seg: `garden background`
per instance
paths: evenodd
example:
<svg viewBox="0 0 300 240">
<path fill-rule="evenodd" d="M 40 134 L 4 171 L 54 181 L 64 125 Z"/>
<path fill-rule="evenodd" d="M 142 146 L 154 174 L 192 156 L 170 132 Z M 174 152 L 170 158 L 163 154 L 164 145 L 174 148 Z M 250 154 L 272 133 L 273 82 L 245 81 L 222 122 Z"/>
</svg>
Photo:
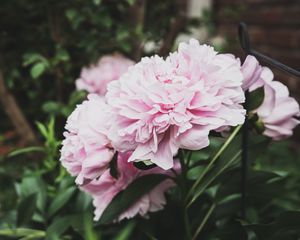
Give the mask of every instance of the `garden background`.
<svg viewBox="0 0 300 240">
<path fill-rule="evenodd" d="M 2 0 L 0 4 L 0 98 L 1 102 L 0 115 L 0 232 L 9 226 L 20 227 L 24 230 L 18 236 L 12 235 L 9 239 L 104 239 L 177 239 L 182 234 L 177 226 L 182 224 L 176 217 L 176 202 L 161 212 L 153 214 L 150 220 L 136 219 L 106 226 L 93 223 L 91 199 L 76 189 L 72 180 L 59 164 L 59 152 L 63 129 L 67 117 L 85 97 L 85 93 L 75 89 L 75 81 L 79 76 L 82 68 L 98 60 L 101 55 L 119 52 L 135 61 L 142 57 L 157 54 L 164 56 L 177 47 L 178 42 L 194 37 L 202 43 L 212 44 L 220 52 L 234 52 L 243 59 L 245 58 L 239 46 L 237 38 L 237 23 L 244 20 L 248 25 L 253 47 L 258 50 L 296 69 L 300 69 L 300 3 L 296 0 L 247 0 L 242 2 L 237 0 L 164 0 L 82 0 L 64 1 Z M 251 160 L 252 169 L 255 173 L 249 179 L 247 218 L 250 223 L 269 223 L 268 228 L 260 228 L 264 237 L 258 239 L 281 239 L 271 237 L 275 230 L 280 232 L 282 239 L 293 239 L 294 229 L 297 218 L 290 212 L 300 209 L 300 153 L 299 147 L 300 132 L 298 126 L 292 139 L 273 143 L 266 149 L 257 149 Z M 232 221 L 226 228 L 216 230 L 213 217 L 203 231 L 201 239 L 211 239 L 210 231 L 218 232 L 219 239 L 243 239 L 244 235 L 243 227 Z M 287 74 L 274 70 L 275 78 L 287 84 L 293 97 L 300 101 L 300 80 Z M 240 207 L 237 202 L 229 202 L 214 213 L 215 219 L 231 218 Z M 234 175 L 225 183 L 224 192 L 238 191 L 236 184 L 239 178 L 239 173 L 226 173 Z M 202 206 L 194 209 L 203 217 Z"/>
</svg>

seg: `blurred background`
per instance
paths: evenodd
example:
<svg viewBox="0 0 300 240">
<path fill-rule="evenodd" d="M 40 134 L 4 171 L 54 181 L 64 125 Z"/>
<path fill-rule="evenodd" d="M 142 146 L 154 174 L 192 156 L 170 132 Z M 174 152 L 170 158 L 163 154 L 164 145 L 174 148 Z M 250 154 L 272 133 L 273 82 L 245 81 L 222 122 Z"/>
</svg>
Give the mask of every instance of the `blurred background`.
<svg viewBox="0 0 300 240">
<path fill-rule="evenodd" d="M 66 118 L 71 113 L 75 106 L 85 98 L 85 92 L 75 91 L 75 80 L 79 77 L 81 68 L 97 61 L 102 55 L 119 52 L 137 62 L 141 57 L 156 54 L 166 56 L 170 51 L 175 50 L 178 43 L 193 37 L 203 43 L 212 44 L 219 52 L 231 52 L 244 59 L 237 37 L 237 26 L 240 21 L 247 23 L 253 48 L 298 70 L 300 69 L 300 0 L 294 0 L 156 0 L 31 0 L 1 0 L 0 7 L 0 178 L 0 217 L 3 223 L 13 221 L 16 216 L 17 205 L 23 197 L 29 194 L 21 191 L 28 186 L 45 186 L 49 204 L 61 192 L 72 186 L 70 181 L 59 185 L 66 175 L 58 166 L 60 142 Z M 291 172 L 294 178 L 283 187 L 293 192 L 293 203 L 285 204 L 285 208 L 299 207 L 299 193 L 297 189 L 300 168 L 298 144 L 300 133 L 299 129 L 292 140 L 275 143 L 261 159 L 260 166 L 276 171 Z M 300 80 L 287 74 L 274 69 L 275 78 L 288 85 L 292 96 L 300 100 Z M 32 176 L 32 171 L 41 173 L 43 183 L 29 180 L 25 176 Z M 41 221 L 48 225 L 35 215 L 35 221 Z M 67 200 L 74 196 L 69 194 Z M 48 222 L 52 221 L 49 216 Z"/>
</svg>

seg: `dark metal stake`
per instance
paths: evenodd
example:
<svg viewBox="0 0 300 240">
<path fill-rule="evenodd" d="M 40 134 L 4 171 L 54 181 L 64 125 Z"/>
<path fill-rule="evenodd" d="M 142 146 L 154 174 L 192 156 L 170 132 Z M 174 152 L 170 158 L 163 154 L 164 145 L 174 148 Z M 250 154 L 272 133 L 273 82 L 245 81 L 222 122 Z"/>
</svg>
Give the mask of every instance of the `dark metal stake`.
<svg viewBox="0 0 300 240">
<path fill-rule="evenodd" d="M 300 71 L 299 71 L 288 66 L 282 63 L 255 50 L 251 49 L 250 39 L 248 34 L 247 25 L 243 22 L 241 22 L 238 29 L 239 35 L 240 44 L 242 48 L 247 55 L 252 55 L 256 57 L 260 60 L 282 71 L 284 71 L 290 74 L 300 78 Z"/>
</svg>

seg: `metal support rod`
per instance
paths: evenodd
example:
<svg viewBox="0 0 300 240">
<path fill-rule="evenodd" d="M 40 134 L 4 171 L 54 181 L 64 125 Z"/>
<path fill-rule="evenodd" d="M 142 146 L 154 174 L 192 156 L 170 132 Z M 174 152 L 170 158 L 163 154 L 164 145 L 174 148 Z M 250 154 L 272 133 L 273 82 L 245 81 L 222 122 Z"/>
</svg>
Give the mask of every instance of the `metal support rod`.
<svg viewBox="0 0 300 240">
<path fill-rule="evenodd" d="M 246 110 L 245 121 L 243 125 L 242 132 L 242 149 L 241 170 L 241 216 L 245 221 L 246 213 L 246 201 L 247 183 L 248 161 L 248 144 L 249 132 L 248 123 L 249 125 L 248 118 L 248 112 L 249 98 L 248 96 L 249 94 L 247 90 L 245 93 L 245 100 L 244 107 Z M 240 23 L 238 30 L 239 38 L 242 48 L 247 55 L 250 54 L 250 42 L 248 34 L 246 25 L 244 23 Z"/>
<path fill-rule="evenodd" d="M 240 44 L 242 48 L 247 55 L 252 55 L 256 57 L 262 61 L 269 64 L 278 69 L 300 78 L 300 71 L 299 71 L 288 66 L 282 63 L 255 50 L 251 49 L 251 45 L 249 36 L 247 28 L 247 25 L 243 22 L 242 21 L 239 25 L 239 30 L 238 28 Z"/>
</svg>

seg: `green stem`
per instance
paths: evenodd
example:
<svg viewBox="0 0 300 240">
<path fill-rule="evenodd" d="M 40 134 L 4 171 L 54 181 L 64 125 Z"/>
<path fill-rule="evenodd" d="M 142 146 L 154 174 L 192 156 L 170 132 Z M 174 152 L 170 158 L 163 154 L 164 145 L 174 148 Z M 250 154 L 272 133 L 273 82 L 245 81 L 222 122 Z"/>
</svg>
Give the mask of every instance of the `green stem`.
<svg viewBox="0 0 300 240">
<path fill-rule="evenodd" d="M 187 196 L 187 172 L 188 168 L 184 153 L 182 149 L 180 149 L 179 152 L 179 159 L 181 166 L 181 174 L 179 179 L 180 179 L 181 198 L 182 200 L 182 211 L 184 223 L 184 227 L 185 235 L 187 240 L 191 240 L 192 239 L 192 235 L 190 229 L 189 219 L 187 209 L 185 204 L 185 200 Z"/>
<path fill-rule="evenodd" d="M 192 156 L 193 152 L 191 151 L 189 151 L 187 155 L 187 163 L 186 164 L 188 170 L 189 168 L 190 163 Z"/>
<path fill-rule="evenodd" d="M 184 205 L 183 209 L 184 223 L 186 235 L 186 239 L 189 240 L 193 239 L 192 238 L 192 235 L 190 229 L 189 219 L 187 211 L 187 207 L 186 209 Z"/>
<path fill-rule="evenodd" d="M 208 165 L 204 170 L 200 176 L 193 185 L 188 194 L 187 193 L 187 197 L 191 197 L 189 196 L 194 192 L 198 185 L 201 181 L 205 175 L 210 169 L 212 166 L 224 151 L 229 145 L 238 133 L 242 126 L 243 125 L 238 125 L 240 126 L 236 127 L 232 133 L 222 146 L 214 156 Z"/>
<path fill-rule="evenodd" d="M 203 220 L 197 229 L 192 239 L 193 240 L 197 239 L 197 237 L 205 225 L 207 221 L 212 213 L 216 206 L 214 203 L 209 209 L 205 216 Z"/>
</svg>

